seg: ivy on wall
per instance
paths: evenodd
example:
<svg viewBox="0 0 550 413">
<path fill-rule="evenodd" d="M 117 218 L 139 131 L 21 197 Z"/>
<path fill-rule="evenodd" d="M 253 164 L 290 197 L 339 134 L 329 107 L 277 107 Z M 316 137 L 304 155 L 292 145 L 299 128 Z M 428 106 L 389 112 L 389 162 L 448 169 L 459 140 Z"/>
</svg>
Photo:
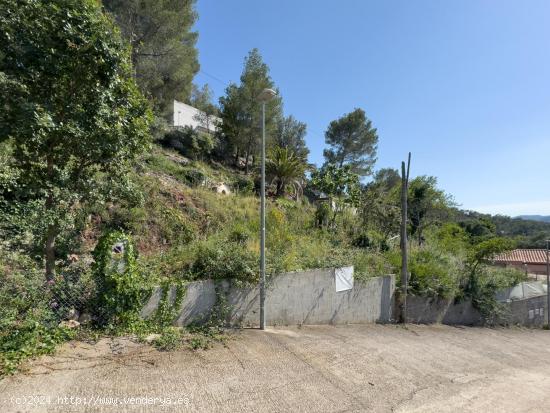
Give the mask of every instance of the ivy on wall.
<svg viewBox="0 0 550 413">
<path fill-rule="evenodd" d="M 129 326 L 137 320 L 144 301 L 151 292 L 151 287 L 137 265 L 137 253 L 130 236 L 120 231 L 111 231 L 101 237 L 93 253 L 94 260 L 93 273 L 97 288 L 97 306 L 99 324 L 113 324 L 125 326 Z"/>
</svg>

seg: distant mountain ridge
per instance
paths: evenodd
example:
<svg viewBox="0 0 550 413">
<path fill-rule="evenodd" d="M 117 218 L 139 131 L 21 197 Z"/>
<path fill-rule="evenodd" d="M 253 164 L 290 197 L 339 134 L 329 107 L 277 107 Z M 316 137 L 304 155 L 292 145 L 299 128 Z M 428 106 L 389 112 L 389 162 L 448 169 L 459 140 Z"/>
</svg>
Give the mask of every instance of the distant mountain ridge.
<svg viewBox="0 0 550 413">
<path fill-rule="evenodd" d="M 549 222 L 550 224 L 550 216 L 538 215 L 521 215 L 516 217 L 524 220 L 528 220 L 544 222 Z"/>
</svg>

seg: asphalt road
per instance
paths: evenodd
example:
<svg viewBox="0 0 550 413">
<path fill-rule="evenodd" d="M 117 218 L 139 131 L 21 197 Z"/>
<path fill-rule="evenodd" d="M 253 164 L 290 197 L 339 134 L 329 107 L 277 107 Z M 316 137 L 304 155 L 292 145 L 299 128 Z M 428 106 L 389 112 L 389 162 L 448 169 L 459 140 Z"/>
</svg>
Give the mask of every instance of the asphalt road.
<svg viewBox="0 0 550 413">
<path fill-rule="evenodd" d="M 103 340 L 94 345 L 79 343 L 68 344 L 54 357 L 45 357 L 31 363 L 27 372 L 0 381 L 0 412 L 111 412 L 190 411 L 213 412 L 509 412 L 550 412 L 550 331 L 517 329 L 461 328 L 442 326 L 432 326 L 356 325 L 339 327 L 323 326 L 273 329 L 268 331 L 244 330 L 236 333 L 234 338 L 207 351 L 182 350 L 163 353 L 128 340 Z"/>
</svg>

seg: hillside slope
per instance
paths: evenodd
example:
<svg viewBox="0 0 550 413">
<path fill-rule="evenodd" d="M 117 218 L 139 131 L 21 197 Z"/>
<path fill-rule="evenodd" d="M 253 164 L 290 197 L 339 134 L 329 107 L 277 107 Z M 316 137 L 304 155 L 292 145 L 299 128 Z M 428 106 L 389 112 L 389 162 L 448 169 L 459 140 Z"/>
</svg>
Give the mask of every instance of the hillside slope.
<svg viewBox="0 0 550 413">
<path fill-rule="evenodd" d="M 96 215 L 86 233 L 96 234 L 110 227 L 123 229 L 133 235 L 140 253 L 140 259 L 144 266 L 158 275 L 190 279 L 203 278 L 234 278 L 252 281 L 256 280 L 259 255 L 259 199 L 255 193 L 253 180 L 239 171 L 211 162 L 191 161 L 174 152 L 155 146 L 151 153 L 144 157 L 132 177 L 133 182 L 143 190 L 143 199 L 137 202 L 111 205 Z M 315 227 L 315 207 L 305 198 L 298 200 L 269 198 L 267 209 L 267 265 L 269 273 L 273 273 L 339 265 L 354 265 L 359 278 L 391 272 L 391 267 L 380 253 L 366 249 L 356 248 L 349 244 L 349 233 L 354 231 L 353 217 L 344 215 L 338 232 Z M 216 193 L 212 188 L 222 183 L 230 188 L 231 194 Z M 91 248 L 93 244 L 93 235 L 87 244 Z"/>
</svg>

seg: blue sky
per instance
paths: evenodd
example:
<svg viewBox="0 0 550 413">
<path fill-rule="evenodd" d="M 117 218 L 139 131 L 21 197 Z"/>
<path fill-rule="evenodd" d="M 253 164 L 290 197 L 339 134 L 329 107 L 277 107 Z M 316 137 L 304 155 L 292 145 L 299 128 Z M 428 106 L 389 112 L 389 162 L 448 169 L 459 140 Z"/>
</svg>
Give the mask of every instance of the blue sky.
<svg viewBox="0 0 550 413">
<path fill-rule="evenodd" d="M 307 143 L 311 151 L 310 160 L 321 165 L 325 130 L 329 122 L 358 107 L 363 108 L 380 132 L 377 167 L 398 167 L 408 151 L 412 152 L 411 175 L 435 175 L 440 187 L 450 193 L 463 208 L 510 215 L 525 214 L 550 214 L 550 56 L 550 1 L 544 0 L 369 1 L 243 0 L 231 1 L 197 0 L 200 71 L 195 80 L 199 84 L 208 83 L 219 97 L 230 81 L 238 82 L 244 58 L 250 49 L 257 47 L 271 70 L 271 76 L 283 95 L 285 115 L 291 114 L 308 125 Z"/>
</svg>

